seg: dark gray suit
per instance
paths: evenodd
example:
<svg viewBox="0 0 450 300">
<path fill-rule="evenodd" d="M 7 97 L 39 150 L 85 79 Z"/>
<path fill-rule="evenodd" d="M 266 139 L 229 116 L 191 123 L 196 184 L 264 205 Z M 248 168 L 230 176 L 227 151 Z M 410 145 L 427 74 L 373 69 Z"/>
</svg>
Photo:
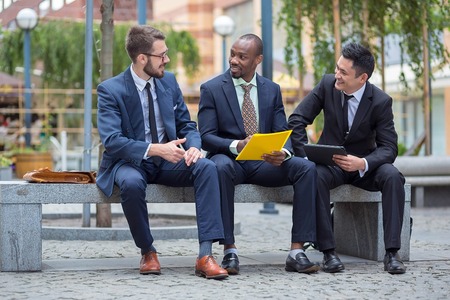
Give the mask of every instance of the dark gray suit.
<svg viewBox="0 0 450 300">
<path fill-rule="evenodd" d="M 145 190 L 148 183 L 157 183 L 172 186 L 194 186 L 195 192 L 199 242 L 223 239 L 223 226 L 221 221 L 217 171 L 215 165 L 207 159 L 200 159 L 194 164 L 188 167 L 183 160 L 175 164 L 159 158 L 143 159 L 149 145 L 145 140 L 145 133 L 143 112 L 138 92 L 129 68 L 124 72 L 103 82 L 98 87 L 98 130 L 105 149 L 98 173 L 97 184 L 102 191 L 108 196 L 112 194 L 114 185 L 119 186 L 122 200 L 122 206 L 136 244 L 144 255 L 148 250 L 154 241 L 149 229 L 148 213 L 145 198 Z M 201 141 L 195 122 L 191 121 L 189 112 L 183 100 L 181 91 L 173 74 L 166 71 L 164 77 L 160 79 L 154 79 L 159 107 L 164 124 L 166 137 L 170 141 L 180 138 L 187 138 L 183 146 L 186 150 L 192 147 L 201 148 Z"/>
<path fill-rule="evenodd" d="M 366 159 L 368 164 L 368 172 L 361 178 L 358 172 L 346 172 L 338 167 L 333 167 L 317 165 L 318 179 L 317 203 L 318 243 L 320 250 L 335 249 L 335 243 L 330 220 L 330 195 L 329 190 L 344 184 L 351 184 L 366 190 L 382 192 L 385 249 L 401 249 L 401 232 L 405 200 L 404 187 L 405 180 L 402 174 L 392 165 L 397 155 L 397 134 L 394 127 L 392 107 L 392 98 L 375 86 L 367 82 L 365 90 L 354 118 L 350 132 L 345 136 L 344 131 L 341 92 L 335 88 L 335 78 L 332 73 L 324 76 L 320 82 L 301 102 L 289 118 L 289 127 L 293 129 L 292 138 L 295 154 L 302 157 L 306 156 L 302 146 L 308 142 L 305 127 L 312 123 L 318 114 L 323 110 L 324 120 L 324 126 L 318 144 L 343 145 L 349 154 Z"/>
<path fill-rule="evenodd" d="M 242 140 L 246 138 L 241 112 L 234 85 L 229 70 L 223 74 L 205 83 L 201 87 L 198 121 L 204 149 L 209 152 L 209 156 L 216 164 L 218 169 L 221 192 L 222 209 L 225 237 L 224 244 L 234 244 L 234 197 L 235 185 L 243 183 L 257 184 L 264 186 L 273 186 L 294 185 L 292 242 L 314 241 L 316 237 L 315 218 L 315 190 L 310 187 L 315 185 L 316 175 L 314 164 L 301 158 L 294 157 L 284 162 L 278 167 L 262 161 L 236 161 L 235 156 L 229 149 L 230 144 L 235 140 Z M 287 130 L 287 123 L 279 85 L 257 74 L 256 80 L 257 84 L 259 115 L 259 133 L 269 133 Z M 287 141 L 285 148 L 292 151 L 290 141 Z"/>
</svg>

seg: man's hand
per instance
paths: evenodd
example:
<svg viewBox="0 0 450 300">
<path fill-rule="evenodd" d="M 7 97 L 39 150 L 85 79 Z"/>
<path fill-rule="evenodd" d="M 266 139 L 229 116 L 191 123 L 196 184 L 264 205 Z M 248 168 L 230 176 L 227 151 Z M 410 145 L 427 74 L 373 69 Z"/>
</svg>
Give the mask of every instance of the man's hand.
<svg viewBox="0 0 450 300">
<path fill-rule="evenodd" d="M 283 151 L 272 151 L 272 153 L 268 154 L 263 154 L 262 158 L 264 161 L 269 163 L 275 166 L 279 166 L 282 164 L 286 157 L 286 153 Z"/>
<path fill-rule="evenodd" d="M 252 135 L 249 136 L 247 136 L 244 140 L 240 140 L 237 145 L 236 150 L 237 148 L 237 150 L 239 154 L 250 140 L 252 136 Z"/>
<path fill-rule="evenodd" d="M 186 151 L 184 155 L 185 161 L 187 166 L 191 166 L 189 165 L 194 164 L 198 161 L 197 160 L 204 157 L 203 153 L 198 149 L 194 147 L 191 147 Z"/>
<path fill-rule="evenodd" d="M 363 159 L 352 155 L 333 155 L 333 161 L 343 170 L 349 172 L 357 171 L 361 170 L 365 170 L 365 163 Z"/>
<path fill-rule="evenodd" d="M 164 144 L 158 144 L 156 143 L 151 146 L 149 151 L 148 156 L 159 156 L 168 161 L 172 163 L 176 163 L 180 161 L 184 156 L 186 151 L 179 147 L 179 145 L 184 143 L 186 141 L 186 137 L 182 139 L 174 140 Z"/>
</svg>

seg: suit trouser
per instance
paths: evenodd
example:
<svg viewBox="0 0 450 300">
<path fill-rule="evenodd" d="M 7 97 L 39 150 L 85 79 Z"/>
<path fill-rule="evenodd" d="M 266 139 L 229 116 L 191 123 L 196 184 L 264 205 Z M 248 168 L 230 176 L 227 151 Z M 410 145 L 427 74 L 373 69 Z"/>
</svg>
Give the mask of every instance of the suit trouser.
<svg viewBox="0 0 450 300">
<path fill-rule="evenodd" d="M 330 190 L 344 184 L 351 184 L 357 187 L 370 191 L 381 191 L 382 197 L 383 224 L 385 249 L 401 249 L 401 232 L 403 220 L 405 197 L 404 187 L 405 181 L 404 176 L 391 164 L 384 164 L 360 178 L 359 172 L 346 172 L 338 167 L 334 167 L 317 165 L 318 180 L 317 187 L 317 230 L 318 246 L 320 251 L 334 249 L 336 246 L 331 222 L 330 207 Z"/>
<path fill-rule="evenodd" d="M 136 246 L 140 248 L 142 254 L 148 252 L 154 240 L 151 234 L 147 208 L 147 204 L 145 200 L 147 183 L 152 183 L 161 184 L 169 186 L 193 186 L 195 191 L 195 202 L 199 242 L 208 241 L 217 241 L 223 239 L 223 226 L 221 218 L 220 205 L 220 197 L 217 170 L 213 162 L 207 159 L 200 159 L 195 163 L 188 167 L 183 159 L 176 164 L 161 160 L 159 166 L 155 166 L 150 160 L 146 162 L 139 168 L 130 164 L 125 164 L 118 169 L 115 178 L 115 183 L 120 189 L 122 205 L 123 210 Z"/>
<path fill-rule="evenodd" d="M 293 209 L 292 217 L 293 223 L 291 235 L 292 242 L 316 241 L 316 213 L 315 196 L 316 173 L 314 163 L 301 158 L 294 157 L 284 162 L 278 167 L 262 161 L 239 161 L 222 154 L 216 154 L 210 158 L 217 165 L 221 195 L 222 215 L 225 237 L 221 244 L 235 244 L 234 229 L 234 203 L 235 185 L 244 183 L 253 184 L 270 187 L 275 187 L 289 185 L 293 185 L 294 190 Z"/>
</svg>

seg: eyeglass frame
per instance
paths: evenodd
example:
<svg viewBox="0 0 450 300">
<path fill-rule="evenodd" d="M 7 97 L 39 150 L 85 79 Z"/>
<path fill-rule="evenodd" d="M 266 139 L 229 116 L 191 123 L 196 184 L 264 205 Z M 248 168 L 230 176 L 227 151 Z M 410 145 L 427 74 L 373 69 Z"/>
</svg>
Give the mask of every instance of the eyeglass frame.
<svg viewBox="0 0 450 300">
<path fill-rule="evenodd" d="M 167 48 L 167 50 L 163 52 L 164 53 L 158 55 L 156 54 L 144 53 L 140 53 L 146 55 L 146 56 L 159 57 L 163 62 L 164 60 L 164 59 L 168 57 L 169 48 L 168 50 Z"/>
</svg>

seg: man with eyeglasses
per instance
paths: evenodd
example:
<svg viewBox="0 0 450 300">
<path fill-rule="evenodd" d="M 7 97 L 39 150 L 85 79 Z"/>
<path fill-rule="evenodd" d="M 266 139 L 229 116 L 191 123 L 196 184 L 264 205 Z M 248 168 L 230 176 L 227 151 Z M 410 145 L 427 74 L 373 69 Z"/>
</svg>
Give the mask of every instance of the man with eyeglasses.
<svg viewBox="0 0 450 300">
<path fill-rule="evenodd" d="M 216 279 L 222 279 L 228 276 L 227 271 L 220 267 L 212 256 L 212 243 L 224 237 L 221 215 L 218 176 L 214 163 L 202 157 L 200 136 L 184 102 L 182 94 L 174 75 L 165 71 L 165 65 L 170 61 L 164 33 L 149 26 L 133 26 L 126 35 L 126 49 L 132 63 L 124 72 L 101 83 L 98 87 L 98 130 L 105 149 L 97 176 L 97 185 L 108 197 L 112 195 L 114 186 L 119 186 L 122 207 L 135 243 L 141 251 L 140 274 L 161 274 L 161 269 L 150 228 L 147 205 L 145 200 L 147 184 L 161 184 L 171 186 L 194 186 L 199 244 L 199 253 L 195 267 L 195 275 Z"/>
</svg>

